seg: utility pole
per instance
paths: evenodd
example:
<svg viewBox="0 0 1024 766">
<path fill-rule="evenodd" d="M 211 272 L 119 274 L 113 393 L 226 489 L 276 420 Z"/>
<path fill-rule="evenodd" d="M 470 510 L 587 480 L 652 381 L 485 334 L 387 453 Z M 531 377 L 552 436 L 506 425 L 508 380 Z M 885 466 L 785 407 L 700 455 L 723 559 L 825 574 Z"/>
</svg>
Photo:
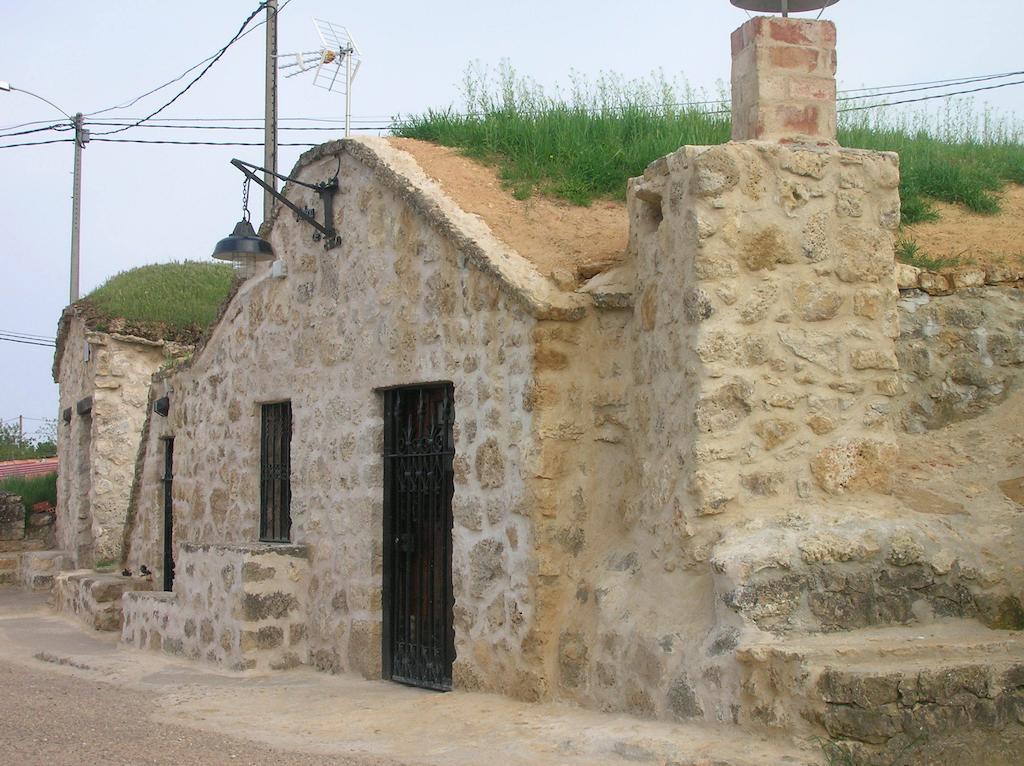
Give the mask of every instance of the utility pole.
<svg viewBox="0 0 1024 766">
<path fill-rule="evenodd" d="M 18 418 L 19 424 L 19 445 L 23 443 L 24 439 L 24 416 L 20 414 Z"/>
<path fill-rule="evenodd" d="M 84 117 L 82 113 L 77 113 L 74 118 L 49 99 L 24 89 L 15 87 L 5 81 L 0 81 L 0 92 L 21 92 L 47 104 L 62 113 L 67 119 L 75 131 L 74 143 L 75 141 L 73 176 L 71 258 L 70 271 L 70 302 L 74 303 L 79 298 L 79 252 L 80 230 L 81 168 L 81 151 L 89 141 L 89 131 L 84 128 Z"/>
<path fill-rule="evenodd" d="M 265 184 L 276 190 L 276 177 L 271 174 L 277 172 L 277 124 L 278 108 L 277 85 L 277 24 L 278 4 L 277 0 L 267 0 L 265 92 L 265 129 L 264 152 Z M 270 190 L 265 190 L 263 220 L 269 220 L 273 210 L 274 198 Z"/>
<path fill-rule="evenodd" d="M 83 127 L 84 121 L 83 114 L 79 112 L 74 116 L 75 138 L 72 207 L 72 228 L 70 278 L 70 303 L 76 302 L 79 297 L 80 228 L 81 186 L 82 156 L 82 150 L 89 139 L 89 131 Z"/>
</svg>

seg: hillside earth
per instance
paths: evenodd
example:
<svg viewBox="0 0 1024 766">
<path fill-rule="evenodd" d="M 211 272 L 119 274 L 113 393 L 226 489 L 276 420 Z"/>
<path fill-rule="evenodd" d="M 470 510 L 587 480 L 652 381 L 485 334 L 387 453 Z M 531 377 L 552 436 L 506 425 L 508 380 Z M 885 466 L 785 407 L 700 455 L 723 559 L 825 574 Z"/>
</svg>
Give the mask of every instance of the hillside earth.
<svg viewBox="0 0 1024 766">
<path fill-rule="evenodd" d="M 1001 197 L 1001 212 L 995 216 L 977 214 L 961 206 L 943 203 L 933 203 L 940 216 L 939 221 L 904 227 L 903 236 L 918 245 L 920 255 L 928 258 L 984 266 L 998 264 L 1013 265 L 1024 269 L 1024 186 L 1009 184 Z"/>
<path fill-rule="evenodd" d="M 535 195 L 525 200 L 516 199 L 503 185 L 496 169 L 467 158 L 454 149 L 414 139 L 390 138 L 392 145 L 411 154 L 427 174 L 440 184 L 445 193 L 466 211 L 482 218 L 495 235 L 535 265 L 543 275 L 552 276 L 565 288 L 566 276 L 575 281 L 606 269 L 624 256 L 628 238 L 628 220 L 624 201 L 598 201 L 585 208 L 564 201 Z"/>
<path fill-rule="evenodd" d="M 573 287 L 565 281 L 569 275 L 577 282 L 611 266 L 622 258 L 628 242 L 628 217 L 624 201 L 602 200 L 583 208 L 562 200 L 536 195 L 524 200 L 517 199 L 503 183 L 496 169 L 473 160 L 451 148 L 409 138 L 390 138 L 391 144 L 411 154 L 426 173 L 439 183 L 446 193 L 467 212 L 480 216 L 496 236 L 536 265 L 541 274 L 555 277 L 562 287 Z M 976 214 L 958 205 L 934 202 L 940 220 L 906 227 L 901 236 L 917 244 L 919 256 L 958 265 L 1009 264 L 1024 268 L 1024 186 L 1010 184 L 1003 193 L 1001 214 L 994 216 Z"/>
</svg>

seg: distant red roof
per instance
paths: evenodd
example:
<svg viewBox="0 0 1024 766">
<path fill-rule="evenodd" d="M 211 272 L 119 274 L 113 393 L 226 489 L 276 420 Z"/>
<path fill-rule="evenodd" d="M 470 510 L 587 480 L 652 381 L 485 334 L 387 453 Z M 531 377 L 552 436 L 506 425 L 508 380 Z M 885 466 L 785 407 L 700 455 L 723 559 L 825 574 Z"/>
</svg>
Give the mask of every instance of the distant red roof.
<svg viewBox="0 0 1024 766">
<path fill-rule="evenodd" d="M 0 462 L 0 481 L 10 477 L 23 477 L 38 476 L 58 472 L 58 458 L 54 458 L 17 460 Z"/>
</svg>

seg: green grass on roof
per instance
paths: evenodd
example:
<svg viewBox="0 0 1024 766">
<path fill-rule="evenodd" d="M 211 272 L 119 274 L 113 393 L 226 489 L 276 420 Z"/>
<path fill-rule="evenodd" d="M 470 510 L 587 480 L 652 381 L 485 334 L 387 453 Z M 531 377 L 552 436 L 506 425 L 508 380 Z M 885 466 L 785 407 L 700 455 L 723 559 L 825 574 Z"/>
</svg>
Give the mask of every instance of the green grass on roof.
<svg viewBox="0 0 1024 766">
<path fill-rule="evenodd" d="M 458 148 L 469 156 L 497 166 L 502 179 L 519 199 L 538 191 L 584 205 L 597 198 L 624 198 L 627 178 L 641 175 L 650 162 L 685 145 L 710 145 L 729 141 L 731 130 L 728 102 L 700 103 L 709 97 L 660 74 L 633 80 L 607 74 L 592 82 L 574 74 L 566 93 L 558 89 L 551 95 L 503 62 L 496 80 L 481 66 L 470 66 L 463 84 L 465 112 L 433 111 L 400 119 L 396 134 Z M 1024 184 L 1024 128 L 1020 123 L 973 111 L 970 102 L 948 103 L 937 112 L 907 112 L 884 106 L 840 114 L 839 140 L 843 146 L 900 152 L 904 223 L 914 223 L 935 218 L 930 199 L 958 203 L 983 214 L 999 212 L 998 192 L 1008 180 Z M 869 105 L 869 101 L 841 102 L 841 107 Z"/>
<path fill-rule="evenodd" d="M 106 317 L 123 319 L 135 323 L 161 324 L 175 330 L 208 327 L 216 318 L 220 305 L 228 294 L 234 278 L 234 270 L 230 265 L 206 262 L 185 261 L 150 265 L 132 269 L 116 274 L 86 296 L 86 300 L 95 311 Z"/>
</svg>

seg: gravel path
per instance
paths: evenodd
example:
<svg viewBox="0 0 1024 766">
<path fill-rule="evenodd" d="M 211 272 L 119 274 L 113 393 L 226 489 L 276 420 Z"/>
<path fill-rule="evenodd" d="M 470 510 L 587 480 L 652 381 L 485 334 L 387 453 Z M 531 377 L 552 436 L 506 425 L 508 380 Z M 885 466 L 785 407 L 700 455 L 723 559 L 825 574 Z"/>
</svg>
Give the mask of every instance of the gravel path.
<svg viewBox="0 0 1024 766">
<path fill-rule="evenodd" d="M 146 709 L 153 706 L 144 693 L 78 677 L 27 668 L 0 661 L 0 750 L 2 762 L 22 766 L 78 766 L 82 764 L 149 766 L 186 766 L 192 764 L 246 764 L 274 766 L 387 766 L 397 763 L 373 757 L 320 756 L 272 749 L 260 744 L 161 722 Z"/>
</svg>

